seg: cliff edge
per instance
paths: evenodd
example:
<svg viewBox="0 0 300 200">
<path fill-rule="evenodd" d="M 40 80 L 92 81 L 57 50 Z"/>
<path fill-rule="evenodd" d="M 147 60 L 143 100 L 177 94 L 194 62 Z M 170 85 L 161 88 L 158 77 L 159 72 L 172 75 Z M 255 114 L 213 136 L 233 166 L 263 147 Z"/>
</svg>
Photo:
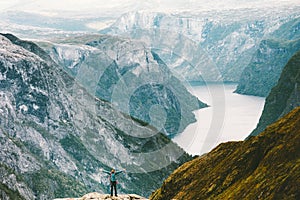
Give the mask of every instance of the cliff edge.
<svg viewBox="0 0 300 200">
<path fill-rule="evenodd" d="M 82 197 L 78 198 L 69 198 L 53 199 L 56 200 L 149 200 L 145 198 L 135 194 L 124 194 L 118 195 L 118 197 L 113 196 L 112 198 L 109 194 L 102 194 L 95 192 L 87 194 Z"/>
</svg>

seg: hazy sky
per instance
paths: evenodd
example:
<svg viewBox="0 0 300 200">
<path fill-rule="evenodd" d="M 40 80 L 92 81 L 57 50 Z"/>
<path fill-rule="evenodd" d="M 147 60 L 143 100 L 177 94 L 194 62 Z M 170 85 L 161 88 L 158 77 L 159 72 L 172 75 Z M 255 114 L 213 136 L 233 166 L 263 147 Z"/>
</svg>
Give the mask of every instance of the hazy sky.
<svg viewBox="0 0 300 200">
<path fill-rule="evenodd" d="M 113 15 L 118 16 L 125 12 L 139 10 L 168 11 L 173 11 L 195 9 L 199 10 L 216 9 L 222 9 L 246 7 L 260 7 L 269 6 L 298 5 L 300 0 L 213 0 L 209 1 L 205 0 L 0 0 L 0 11 L 13 10 L 18 10 L 39 13 L 47 15 L 88 15 Z"/>
</svg>

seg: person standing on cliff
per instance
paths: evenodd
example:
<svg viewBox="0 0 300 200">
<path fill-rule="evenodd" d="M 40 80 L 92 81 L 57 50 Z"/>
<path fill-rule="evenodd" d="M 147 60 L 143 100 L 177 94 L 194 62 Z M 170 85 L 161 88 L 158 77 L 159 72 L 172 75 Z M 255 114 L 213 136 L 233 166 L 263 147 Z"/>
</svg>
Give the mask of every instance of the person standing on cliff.
<svg viewBox="0 0 300 200">
<path fill-rule="evenodd" d="M 113 196 L 113 189 L 116 197 L 118 196 L 117 193 L 117 182 L 116 175 L 126 171 L 125 169 L 120 171 L 115 171 L 115 169 L 110 170 L 112 171 L 107 171 L 103 169 L 100 169 L 100 171 L 110 175 L 110 180 L 111 192 L 111 196 Z"/>
</svg>

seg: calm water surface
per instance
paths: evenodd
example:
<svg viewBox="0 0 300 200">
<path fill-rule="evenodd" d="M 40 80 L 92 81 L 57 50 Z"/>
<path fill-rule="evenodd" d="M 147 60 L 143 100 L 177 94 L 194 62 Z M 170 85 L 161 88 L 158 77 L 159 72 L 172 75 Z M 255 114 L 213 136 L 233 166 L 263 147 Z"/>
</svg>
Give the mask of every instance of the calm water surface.
<svg viewBox="0 0 300 200">
<path fill-rule="evenodd" d="M 233 93 L 237 85 L 235 84 L 210 84 L 208 85 L 194 86 L 189 90 L 202 101 L 210 105 L 210 108 L 201 109 L 194 112 L 196 116 L 197 122 L 188 126 L 183 133 L 176 136 L 173 140 L 189 153 L 193 155 L 200 155 L 209 151 L 222 142 L 244 140 L 251 132 L 255 128 L 263 109 L 265 98 L 237 94 Z"/>
</svg>

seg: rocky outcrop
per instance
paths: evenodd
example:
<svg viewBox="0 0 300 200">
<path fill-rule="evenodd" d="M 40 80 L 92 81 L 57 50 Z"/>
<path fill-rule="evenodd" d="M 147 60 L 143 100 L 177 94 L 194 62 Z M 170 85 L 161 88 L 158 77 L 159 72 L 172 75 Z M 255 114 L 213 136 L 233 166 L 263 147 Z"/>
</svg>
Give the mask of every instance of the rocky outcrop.
<svg viewBox="0 0 300 200">
<path fill-rule="evenodd" d="M 117 196 L 119 197 L 113 196 L 111 196 L 107 194 L 102 194 L 94 192 L 95 193 L 91 193 L 87 194 L 80 198 L 72 198 L 54 199 L 55 200 L 147 200 L 147 199 L 138 195 L 134 194 L 121 194 Z"/>
<path fill-rule="evenodd" d="M 98 168 L 104 168 L 109 171 L 112 167 L 118 169 L 127 168 L 127 173 L 120 174 L 119 191 L 125 193 L 136 193 L 146 196 L 161 183 L 163 177 L 165 177 L 180 164 L 190 159 L 188 155 L 168 138 L 153 127 L 143 125 L 141 121 L 133 119 L 128 115 L 117 110 L 109 103 L 101 100 L 92 95 L 85 86 L 71 76 L 58 65 L 41 49 L 32 44 L 25 41 L 21 41 L 12 36 L 6 37 L 0 34 L 0 177 L 0 199 L 37 199 L 46 200 L 58 197 L 81 196 L 91 190 L 103 192 L 107 190 L 107 176 L 99 172 Z"/>
<path fill-rule="evenodd" d="M 179 200 L 194 199 L 300 199 L 300 165 L 299 161 L 300 155 L 300 107 L 298 107 L 273 124 L 269 126 L 258 136 L 252 137 L 245 141 L 224 143 L 220 145 L 207 154 L 186 163 L 177 169 L 166 179 L 161 187 L 151 195 L 150 199 L 155 200 L 175 199 Z"/>
<path fill-rule="evenodd" d="M 266 99 L 264 108 L 258 124 L 256 128 L 250 135 L 251 136 L 257 135 L 269 125 L 296 107 L 300 105 L 300 86 L 299 88 L 300 82 L 300 51 L 298 51 L 288 62 L 284 68 L 278 81 L 277 85 L 272 89 L 270 93 Z"/>
</svg>

